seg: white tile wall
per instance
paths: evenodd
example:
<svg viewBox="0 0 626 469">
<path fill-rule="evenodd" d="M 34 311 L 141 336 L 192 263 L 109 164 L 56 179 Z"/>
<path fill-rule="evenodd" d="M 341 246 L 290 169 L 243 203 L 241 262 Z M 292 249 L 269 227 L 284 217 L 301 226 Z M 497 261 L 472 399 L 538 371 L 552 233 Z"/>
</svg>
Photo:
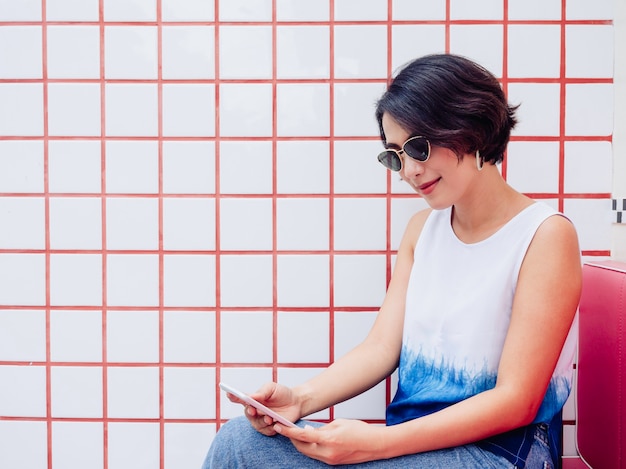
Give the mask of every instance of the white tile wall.
<svg viewBox="0 0 626 469">
<path fill-rule="evenodd" d="M 514 187 L 565 212 L 578 228 L 584 261 L 610 256 L 611 194 L 613 182 L 614 0 L 482 0 L 469 3 L 459 0 L 344 0 L 308 2 L 293 0 L 0 0 L 0 335 L 0 467 L 124 469 L 130 467 L 171 469 L 198 468 L 214 434 L 224 420 L 242 413 L 219 393 L 216 385 L 221 379 L 250 392 L 271 378 L 293 386 L 314 374 L 366 336 L 381 302 L 404 228 L 411 215 L 425 206 L 399 178 L 384 171 L 374 158 L 380 148 L 373 108 L 393 70 L 419 55 L 448 51 L 468 55 L 496 73 L 513 103 L 521 103 L 518 125 L 501 171 Z M 312 416 L 321 419 L 344 417 L 381 421 L 396 384 L 395 376 L 358 398 Z M 565 453 L 573 456 L 575 409 L 572 398 L 565 408 Z"/>
</svg>

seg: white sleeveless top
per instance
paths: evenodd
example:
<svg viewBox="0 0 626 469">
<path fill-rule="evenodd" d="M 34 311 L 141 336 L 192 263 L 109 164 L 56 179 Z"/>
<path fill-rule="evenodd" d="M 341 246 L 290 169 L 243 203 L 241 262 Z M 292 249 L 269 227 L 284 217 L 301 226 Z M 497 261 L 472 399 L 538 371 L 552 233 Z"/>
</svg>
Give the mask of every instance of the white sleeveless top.
<svg viewBox="0 0 626 469">
<path fill-rule="evenodd" d="M 545 219 L 559 213 L 544 203 L 534 203 L 522 211 L 489 238 L 473 244 L 465 244 L 456 237 L 451 225 L 451 208 L 432 211 L 425 224 L 415 248 L 413 266 L 408 286 L 402 347 L 399 368 L 398 390 L 387 410 L 387 423 L 391 425 L 429 414 L 495 386 L 497 371 L 509 323 L 519 271 L 528 247 L 538 228 Z M 543 402 L 534 422 L 549 422 L 560 411 L 570 392 L 572 379 L 572 366 L 575 354 L 575 342 L 571 332 L 559 360 Z"/>
</svg>

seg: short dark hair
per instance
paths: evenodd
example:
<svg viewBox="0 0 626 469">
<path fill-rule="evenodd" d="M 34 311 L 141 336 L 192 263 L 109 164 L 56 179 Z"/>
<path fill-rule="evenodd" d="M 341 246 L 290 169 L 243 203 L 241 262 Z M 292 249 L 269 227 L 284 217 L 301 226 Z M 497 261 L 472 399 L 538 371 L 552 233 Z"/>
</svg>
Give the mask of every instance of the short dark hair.
<svg viewBox="0 0 626 469">
<path fill-rule="evenodd" d="M 424 136 L 434 145 L 449 148 L 459 156 L 479 151 L 484 161 L 494 164 L 502 161 L 512 130 L 516 123 L 515 112 L 519 106 L 510 106 L 497 78 L 485 68 L 466 58 L 450 54 L 437 54 L 422 57 L 406 64 L 395 77 L 391 78 L 387 89 L 376 104 L 376 115 L 382 140 L 386 142 L 381 118 L 386 113 L 411 134 Z"/>
</svg>

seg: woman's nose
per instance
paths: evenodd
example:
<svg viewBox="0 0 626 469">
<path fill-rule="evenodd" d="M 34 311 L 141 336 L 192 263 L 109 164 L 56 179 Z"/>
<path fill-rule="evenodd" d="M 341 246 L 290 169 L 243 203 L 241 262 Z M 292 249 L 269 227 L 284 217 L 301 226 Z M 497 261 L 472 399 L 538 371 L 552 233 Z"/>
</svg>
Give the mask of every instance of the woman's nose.
<svg viewBox="0 0 626 469">
<path fill-rule="evenodd" d="M 414 159 L 404 154 L 402 163 L 402 175 L 407 178 L 423 173 L 424 169 L 424 163 Z"/>
</svg>

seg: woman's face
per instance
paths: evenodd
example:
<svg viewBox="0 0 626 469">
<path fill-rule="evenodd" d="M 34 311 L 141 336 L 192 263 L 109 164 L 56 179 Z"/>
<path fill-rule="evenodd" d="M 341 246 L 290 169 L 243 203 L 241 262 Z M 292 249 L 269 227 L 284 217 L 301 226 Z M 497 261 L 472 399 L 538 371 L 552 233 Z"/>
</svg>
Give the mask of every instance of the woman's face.
<svg viewBox="0 0 626 469">
<path fill-rule="evenodd" d="M 435 209 L 442 209 L 458 203 L 467 192 L 478 173 L 474 155 L 464 155 L 460 160 L 452 150 L 442 147 L 431 145 L 431 151 L 429 159 L 425 162 L 420 162 L 402 154 L 402 168 L 399 173 L 401 178 L 423 197 L 430 206 Z M 402 127 L 388 114 L 384 114 L 382 120 L 383 131 L 387 141 L 387 147 L 400 150 L 406 140 L 412 136 L 407 130 Z"/>
</svg>

